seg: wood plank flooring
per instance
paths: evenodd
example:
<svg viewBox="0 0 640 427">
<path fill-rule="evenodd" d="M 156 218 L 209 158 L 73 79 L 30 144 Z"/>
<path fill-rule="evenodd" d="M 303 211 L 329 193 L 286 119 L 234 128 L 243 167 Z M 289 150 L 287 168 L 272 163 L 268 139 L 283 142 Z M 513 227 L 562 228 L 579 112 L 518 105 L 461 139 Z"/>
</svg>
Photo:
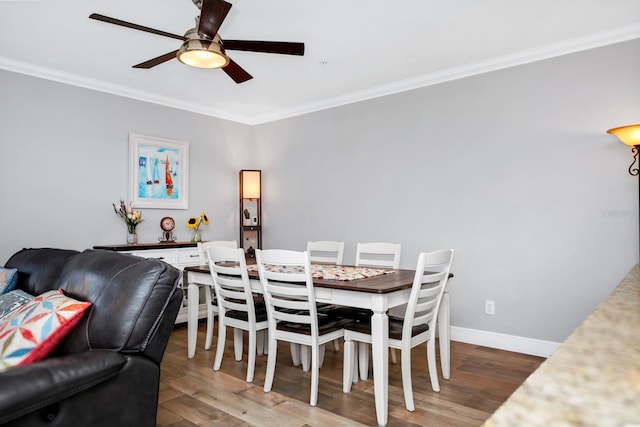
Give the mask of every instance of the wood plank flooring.
<svg viewBox="0 0 640 427">
<path fill-rule="evenodd" d="M 192 359 L 187 358 L 187 325 L 176 325 L 163 359 L 157 427 L 222 426 L 276 426 L 280 427 L 321 426 L 376 426 L 375 409 L 372 380 L 356 382 L 348 395 L 342 392 L 342 350 L 335 352 L 327 347 L 324 364 L 320 371 L 318 407 L 309 407 L 310 375 L 292 365 L 288 344 L 279 344 L 276 372 L 271 393 L 263 393 L 267 356 L 257 356 L 254 383 L 246 383 L 246 353 L 241 363 L 234 360 L 232 333 L 227 338 L 221 370 L 216 372 L 212 370 L 217 336 L 211 351 L 204 350 L 206 324 L 202 320 L 199 325 L 197 355 Z M 441 392 L 432 392 L 426 365 L 426 351 L 424 346 L 415 347 L 412 354 L 414 398 L 416 409 L 413 413 L 406 410 L 403 397 L 400 365 L 389 365 L 389 426 L 436 426 L 459 427 L 480 426 L 544 359 L 537 357 L 456 342 L 451 342 L 451 380 L 444 380 L 439 372 Z"/>
</svg>

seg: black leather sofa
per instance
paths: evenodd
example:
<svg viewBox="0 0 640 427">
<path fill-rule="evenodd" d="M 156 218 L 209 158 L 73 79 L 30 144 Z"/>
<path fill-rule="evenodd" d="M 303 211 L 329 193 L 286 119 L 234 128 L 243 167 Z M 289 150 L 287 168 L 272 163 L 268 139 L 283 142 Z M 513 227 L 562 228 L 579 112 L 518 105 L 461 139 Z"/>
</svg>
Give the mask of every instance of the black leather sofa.
<svg viewBox="0 0 640 427">
<path fill-rule="evenodd" d="M 81 252 L 60 249 L 43 248 L 21 250 L 12 256 L 4 266 L 18 269 L 18 288 L 35 295 L 60 287 L 69 296 L 79 300 L 91 301 L 92 305 L 72 331 L 48 357 L 32 364 L 13 368 L 0 373 L 0 426 L 119 426 L 155 426 L 159 388 L 160 366 L 182 299 L 182 290 L 177 287 L 181 271 L 160 261 L 100 250 L 88 250 Z"/>
</svg>

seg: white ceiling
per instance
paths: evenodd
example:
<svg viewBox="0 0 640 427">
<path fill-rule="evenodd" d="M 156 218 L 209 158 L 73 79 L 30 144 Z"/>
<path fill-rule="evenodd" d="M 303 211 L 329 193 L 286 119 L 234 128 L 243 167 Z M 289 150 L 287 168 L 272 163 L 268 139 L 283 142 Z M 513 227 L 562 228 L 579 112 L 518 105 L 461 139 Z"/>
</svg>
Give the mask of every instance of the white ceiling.
<svg viewBox="0 0 640 427">
<path fill-rule="evenodd" d="M 190 0 L 76 0 L 0 1 L 0 68 L 144 100 L 250 124 L 260 123 L 519 64 L 640 37 L 640 0 L 309 0 L 227 0 L 234 5 L 219 31 L 222 38 L 305 42 L 305 57 L 233 51 L 226 52 L 255 78 L 237 85 L 223 71 L 194 69 L 172 60 L 149 70 L 130 68 L 135 64 L 177 49 L 181 41 L 88 19 L 93 12 L 180 35 L 193 26 L 198 10 Z"/>
</svg>

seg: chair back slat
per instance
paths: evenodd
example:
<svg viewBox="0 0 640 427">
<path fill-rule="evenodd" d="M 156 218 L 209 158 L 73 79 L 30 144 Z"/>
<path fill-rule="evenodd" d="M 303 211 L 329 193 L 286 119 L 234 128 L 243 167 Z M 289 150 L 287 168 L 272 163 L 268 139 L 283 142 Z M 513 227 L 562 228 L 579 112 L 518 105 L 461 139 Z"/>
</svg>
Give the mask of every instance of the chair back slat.
<svg viewBox="0 0 640 427">
<path fill-rule="evenodd" d="M 307 309 L 309 305 L 308 300 L 304 299 L 305 300 L 289 298 L 279 295 L 275 295 L 272 293 L 270 293 L 271 298 L 274 306 L 275 306 L 279 309 L 292 310 L 303 310 Z M 271 292 L 271 290 L 268 291 Z"/>
<path fill-rule="evenodd" d="M 298 312 L 291 312 L 275 310 L 273 313 L 273 317 L 278 321 L 282 321 L 302 324 L 306 324 L 311 325 L 312 323 L 311 317 L 308 311 Z M 305 313 L 307 314 L 300 314 Z"/>
</svg>

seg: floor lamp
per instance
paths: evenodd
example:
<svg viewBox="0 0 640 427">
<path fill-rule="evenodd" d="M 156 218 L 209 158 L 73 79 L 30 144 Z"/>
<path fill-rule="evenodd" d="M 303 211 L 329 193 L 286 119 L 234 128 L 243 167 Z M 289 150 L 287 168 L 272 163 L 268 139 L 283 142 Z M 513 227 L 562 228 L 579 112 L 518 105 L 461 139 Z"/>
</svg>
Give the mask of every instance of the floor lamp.
<svg viewBox="0 0 640 427">
<path fill-rule="evenodd" d="M 638 185 L 639 193 L 639 205 L 638 216 L 640 221 L 640 163 L 638 161 L 640 150 L 640 124 L 633 124 L 609 129 L 607 132 L 616 136 L 624 143 L 632 147 L 632 152 L 634 156 L 633 161 L 628 170 L 630 175 L 639 177 L 639 187 Z"/>
</svg>

